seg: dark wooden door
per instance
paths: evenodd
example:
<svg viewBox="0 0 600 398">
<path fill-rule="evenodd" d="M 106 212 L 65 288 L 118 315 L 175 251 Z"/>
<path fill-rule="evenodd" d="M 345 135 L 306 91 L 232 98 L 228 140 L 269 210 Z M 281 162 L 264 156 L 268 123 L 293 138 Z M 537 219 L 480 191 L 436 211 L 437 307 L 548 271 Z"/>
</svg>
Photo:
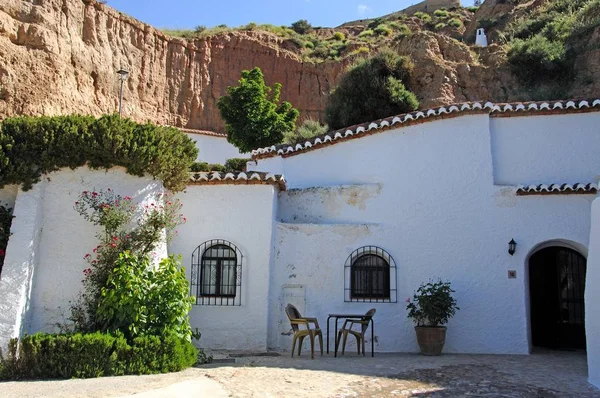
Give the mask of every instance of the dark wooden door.
<svg viewBox="0 0 600 398">
<path fill-rule="evenodd" d="M 585 330 L 584 294 L 586 271 L 586 259 L 580 254 L 572 249 L 561 247 L 551 247 L 541 250 L 532 255 L 529 262 L 530 305 L 532 340 L 534 346 L 562 349 L 586 349 Z"/>
</svg>

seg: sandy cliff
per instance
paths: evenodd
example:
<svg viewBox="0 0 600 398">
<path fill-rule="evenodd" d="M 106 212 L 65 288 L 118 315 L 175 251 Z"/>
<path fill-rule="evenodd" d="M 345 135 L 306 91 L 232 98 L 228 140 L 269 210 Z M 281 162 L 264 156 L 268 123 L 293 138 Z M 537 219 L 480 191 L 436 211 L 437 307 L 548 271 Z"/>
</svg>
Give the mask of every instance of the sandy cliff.
<svg viewBox="0 0 600 398">
<path fill-rule="evenodd" d="M 122 66 L 132 71 L 124 89 L 124 114 L 137 120 L 208 130 L 223 131 L 223 124 L 216 107 L 216 100 L 226 92 L 226 87 L 236 83 L 242 70 L 258 66 L 263 70 L 268 84 L 279 82 L 283 84 L 282 99 L 290 101 L 301 111 L 301 118 L 311 117 L 323 120 L 327 97 L 348 61 L 340 62 L 330 61 L 319 64 L 303 62 L 298 55 L 285 49 L 281 39 L 268 33 L 254 32 L 234 32 L 197 40 L 173 38 L 148 25 L 92 0 L 1 0 L 0 5 L 0 117 L 24 114 L 61 114 L 77 112 L 96 115 L 117 111 L 119 83 L 115 71 Z M 514 78 L 505 66 L 503 48 L 496 46 L 480 49 L 472 48 L 446 35 L 417 30 L 413 35 L 393 43 L 400 53 L 412 56 L 416 66 L 411 85 L 424 107 L 463 101 L 485 100 L 508 101 L 527 99 Z M 578 65 L 597 81 L 599 55 L 597 51 L 579 55 Z M 574 91 L 574 96 L 583 96 L 596 89 L 589 84 Z M 493 14 L 494 10 L 482 7 L 481 12 Z"/>
</svg>

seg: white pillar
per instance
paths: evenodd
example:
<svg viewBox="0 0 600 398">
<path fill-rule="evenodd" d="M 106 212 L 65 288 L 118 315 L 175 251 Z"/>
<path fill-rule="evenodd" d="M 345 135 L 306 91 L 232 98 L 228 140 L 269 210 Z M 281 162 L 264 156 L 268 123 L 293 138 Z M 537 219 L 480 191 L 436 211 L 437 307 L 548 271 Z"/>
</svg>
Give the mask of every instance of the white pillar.
<svg viewBox="0 0 600 398">
<path fill-rule="evenodd" d="M 476 46 L 483 47 L 487 47 L 488 45 L 487 37 L 486 36 L 483 28 L 482 28 L 477 29 L 476 43 L 475 41 Z"/>
<path fill-rule="evenodd" d="M 600 287 L 600 198 L 596 198 L 592 204 L 591 217 L 591 225 L 589 251 L 587 265 L 585 296 L 585 319 L 587 346 L 588 372 L 588 378 L 589 382 L 597 387 L 600 387 Z"/>
<path fill-rule="evenodd" d="M 42 210 L 42 202 L 46 183 L 37 183 L 31 190 L 25 192 L 20 188 L 17 196 L 13 212 L 14 217 L 11 228 L 12 233 L 8 244 L 0 282 L 0 347 L 4 350 L 11 338 L 21 336 L 24 332 L 30 301 L 31 290 L 38 246 L 41 232 Z"/>
</svg>

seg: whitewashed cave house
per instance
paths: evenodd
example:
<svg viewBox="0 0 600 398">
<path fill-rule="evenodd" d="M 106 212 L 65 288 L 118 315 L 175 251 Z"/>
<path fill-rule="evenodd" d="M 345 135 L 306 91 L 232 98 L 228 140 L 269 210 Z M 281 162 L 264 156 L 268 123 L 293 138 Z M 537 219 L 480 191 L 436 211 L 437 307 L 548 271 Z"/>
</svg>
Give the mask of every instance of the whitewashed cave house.
<svg viewBox="0 0 600 398">
<path fill-rule="evenodd" d="M 190 314 L 192 325 L 202 331 L 202 347 L 258 351 L 291 349 L 290 327 L 283 309 L 291 302 L 304 314 L 318 318 L 324 331 L 329 313 L 363 313 L 375 307 L 375 350 L 381 352 L 414 352 L 418 350 L 412 322 L 406 317 L 405 301 L 423 281 L 440 278 L 451 282 L 461 309 L 448 324 L 446 353 L 530 354 L 538 347 L 587 349 L 591 383 L 600 384 L 600 258 L 600 242 L 590 241 L 591 226 L 600 225 L 600 203 L 592 213 L 600 170 L 600 99 L 506 104 L 465 103 L 410 113 L 335 131 L 300 144 L 256 149 L 245 173 L 194 173 L 186 190 L 179 194 L 188 222 L 179 228 L 179 236 L 168 245 L 168 252 L 182 254 L 195 304 Z M 15 218 L 0 286 L 0 336 L 3 340 L 25 332 L 52 331 L 59 307 L 65 308 L 80 284 L 83 254 L 94 244 L 92 229 L 63 203 L 74 200 L 82 187 L 109 187 L 142 200 L 148 193 L 163 189 L 156 181 L 129 176 L 117 168 L 108 172 L 80 169 L 58 172 L 26 192 L 11 186 L 0 191 L 0 198 L 14 204 Z M 517 242 L 509 254 L 509 241 Z"/>
</svg>

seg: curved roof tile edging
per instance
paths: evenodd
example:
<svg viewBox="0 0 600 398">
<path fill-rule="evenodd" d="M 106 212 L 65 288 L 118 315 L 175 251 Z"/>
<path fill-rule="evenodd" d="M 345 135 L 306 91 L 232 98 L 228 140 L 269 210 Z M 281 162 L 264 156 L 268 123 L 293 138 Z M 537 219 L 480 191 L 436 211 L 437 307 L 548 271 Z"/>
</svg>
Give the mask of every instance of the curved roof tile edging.
<svg viewBox="0 0 600 398">
<path fill-rule="evenodd" d="M 286 157 L 295 155 L 308 150 L 317 149 L 322 146 L 329 145 L 355 138 L 381 132 L 404 125 L 409 125 L 447 118 L 451 118 L 467 114 L 489 114 L 494 117 L 517 116 L 531 114 L 552 114 L 600 111 L 600 99 L 527 102 L 508 103 L 476 102 L 454 104 L 393 116 L 375 121 L 361 124 L 330 132 L 326 134 L 312 138 L 303 143 L 292 145 L 284 144 L 256 149 L 252 151 L 252 159 L 254 160 L 278 156 Z"/>
<path fill-rule="evenodd" d="M 213 171 L 211 172 L 190 172 L 190 179 L 188 185 L 272 185 L 282 190 L 286 190 L 286 182 L 284 176 L 270 173 L 253 171 L 247 172 L 221 172 Z"/>
<path fill-rule="evenodd" d="M 596 194 L 598 191 L 598 184 L 592 183 L 584 184 L 580 183 L 570 184 L 564 183 L 562 184 L 542 184 L 525 186 L 521 185 L 517 187 L 516 194 L 520 196 L 531 195 L 554 195 L 577 194 Z"/>
</svg>

